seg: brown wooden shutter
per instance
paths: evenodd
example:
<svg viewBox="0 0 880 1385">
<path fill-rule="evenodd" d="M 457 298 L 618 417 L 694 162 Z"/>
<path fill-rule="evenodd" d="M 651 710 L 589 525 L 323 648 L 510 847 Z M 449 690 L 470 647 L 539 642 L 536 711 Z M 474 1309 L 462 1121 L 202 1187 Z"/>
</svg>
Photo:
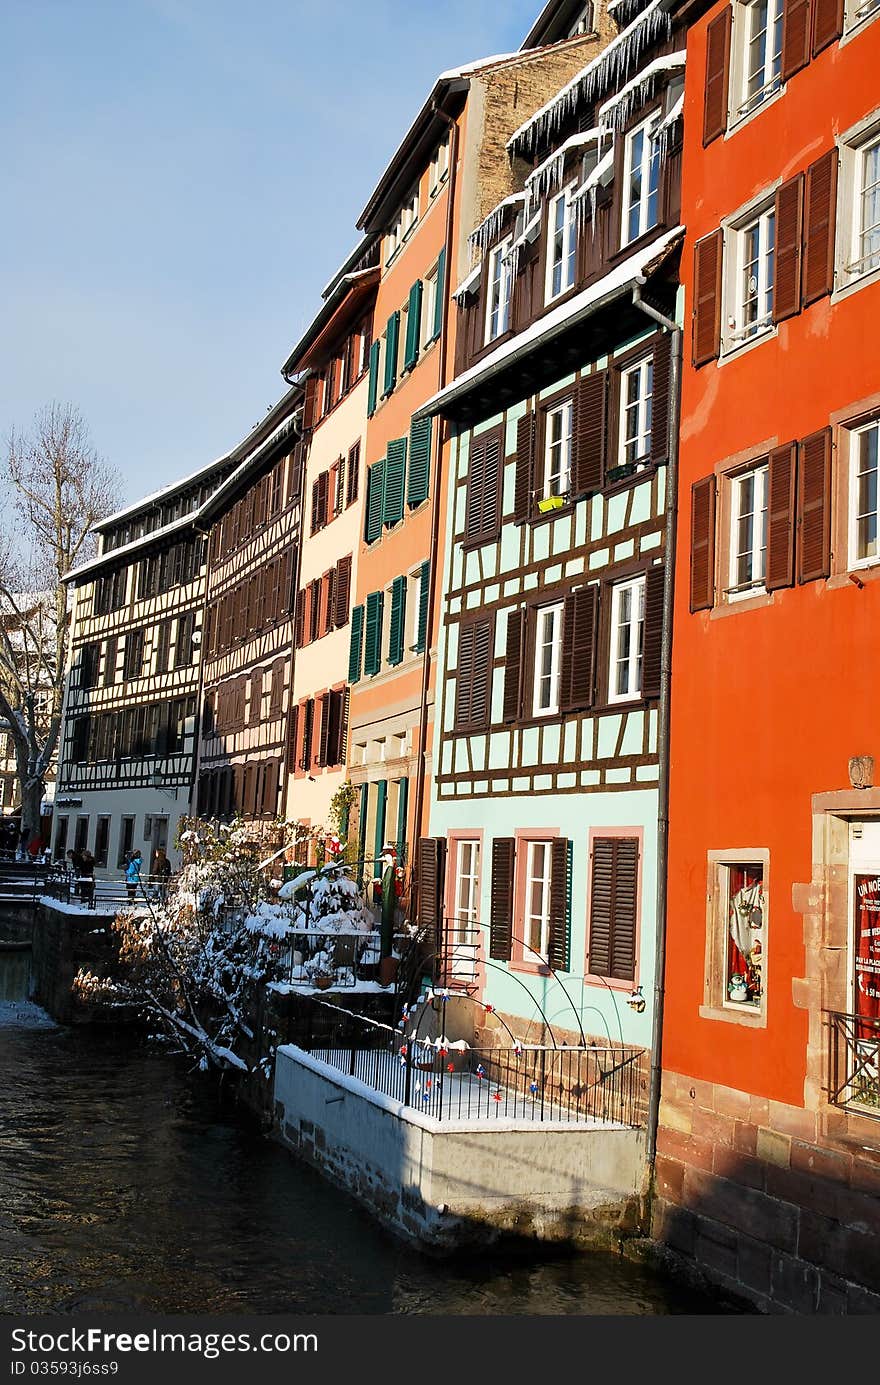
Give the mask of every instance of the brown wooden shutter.
<svg viewBox="0 0 880 1385">
<path fill-rule="evenodd" d="M 513 923 L 516 842 L 514 838 L 494 838 L 492 845 L 492 863 L 489 954 L 491 959 L 505 961 L 511 959 Z"/>
<path fill-rule="evenodd" d="M 486 439 L 472 440 L 468 459 L 465 526 L 465 540 L 478 539 L 482 528 L 483 496 L 485 480 Z"/>
<path fill-rule="evenodd" d="M 427 931 L 429 939 L 436 944 L 439 939 L 443 916 L 443 889 L 445 872 L 446 838 L 419 838 L 417 846 L 416 871 L 417 893 L 417 923 Z"/>
<path fill-rule="evenodd" d="M 360 461 L 360 443 L 356 442 L 349 451 L 348 460 L 346 499 L 346 505 L 350 506 L 358 498 Z"/>
<path fill-rule="evenodd" d="M 604 480 L 606 444 L 606 426 L 607 372 L 601 370 L 581 379 L 577 389 L 574 412 L 574 488 L 578 495 L 591 494 L 601 490 Z"/>
<path fill-rule="evenodd" d="M 804 204 L 803 301 L 805 306 L 832 292 L 834 281 L 835 218 L 837 187 L 838 153 L 835 147 L 807 167 Z"/>
<path fill-rule="evenodd" d="M 811 18 L 811 0 L 784 0 L 783 11 L 781 78 L 785 82 L 808 63 L 810 58 Z"/>
<path fill-rule="evenodd" d="M 554 971 L 569 971 L 570 964 L 571 843 L 566 838 L 555 838 L 551 844 L 551 865 L 549 911 L 548 961 Z"/>
<path fill-rule="evenodd" d="M 773 293 L 773 322 L 779 322 L 799 313 L 801 306 L 801 251 L 802 243 L 804 175 L 799 174 L 778 187 L 775 200 L 775 259 Z"/>
<path fill-rule="evenodd" d="M 477 621 L 474 625 L 472 672 L 470 706 L 470 725 L 476 729 L 488 726 L 490 721 L 491 673 L 494 639 L 494 619 Z"/>
<path fill-rule="evenodd" d="M 278 809 L 278 795 L 280 763 L 276 758 L 266 763 L 262 800 L 262 815 L 272 817 L 276 816 Z"/>
<path fill-rule="evenodd" d="M 319 388 L 321 381 L 320 377 L 316 375 L 310 375 L 306 381 L 305 388 L 303 422 L 303 429 L 310 429 L 314 427 L 318 414 L 318 405 Z"/>
<path fill-rule="evenodd" d="M 797 552 L 798 558 L 798 581 L 802 583 L 828 576 L 830 572 L 830 498 L 831 476 L 831 429 L 826 428 L 802 440 L 799 447 L 798 488 L 799 507 Z"/>
<path fill-rule="evenodd" d="M 301 440 L 296 445 L 288 460 L 287 497 L 288 504 L 297 502 L 300 495 L 304 463 L 305 445 Z"/>
<path fill-rule="evenodd" d="M 691 491 L 690 608 L 692 612 L 713 607 L 714 601 L 714 567 L 716 482 L 714 475 L 693 483 Z"/>
<path fill-rule="evenodd" d="M 314 717 L 318 726 L 317 747 L 317 764 L 323 767 L 328 764 L 329 738 L 329 695 L 325 693 L 315 698 L 315 708 Z"/>
<path fill-rule="evenodd" d="M 456 666 L 455 725 L 459 728 L 469 727 L 471 723 L 471 710 L 474 670 L 474 655 L 476 628 L 474 622 L 459 627 L 458 653 Z"/>
<path fill-rule="evenodd" d="M 595 837 L 592 844 L 588 974 L 630 981 L 635 980 L 636 932 L 638 895 L 638 838 Z"/>
<path fill-rule="evenodd" d="M 720 349 L 722 278 L 723 232 L 719 229 L 696 243 L 694 250 L 694 276 L 692 326 L 692 358 L 695 368 L 717 357 Z"/>
<path fill-rule="evenodd" d="M 328 522 L 328 498 L 329 492 L 330 472 L 326 470 L 320 473 L 317 479 L 318 493 L 318 507 L 319 527 L 325 527 Z"/>
<path fill-rule="evenodd" d="M 651 437 L 651 459 L 655 466 L 667 460 L 669 447 L 669 418 L 670 396 L 671 358 L 672 343 L 670 334 L 665 333 L 656 340 L 653 356 L 652 410 Z"/>
<path fill-rule="evenodd" d="M 502 435 L 496 433 L 486 439 L 483 478 L 483 498 L 480 533 L 483 539 L 493 537 L 497 532 L 501 516 L 503 465 L 503 450 Z"/>
<path fill-rule="evenodd" d="M 592 584 L 569 593 L 565 598 L 563 622 L 561 684 L 561 710 L 566 713 L 591 707 L 594 699 L 596 639 L 598 602 L 598 584 Z"/>
<path fill-rule="evenodd" d="M 514 523 L 521 523 L 529 519 L 532 512 L 532 496 L 534 484 L 535 417 L 530 411 L 518 421 L 517 434 L 516 469 L 514 503 Z"/>
<path fill-rule="evenodd" d="M 295 618 L 295 646 L 298 648 L 303 646 L 305 634 L 305 617 L 306 589 L 304 588 L 298 591 L 296 595 Z"/>
<path fill-rule="evenodd" d="M 765 585 L 768 591 L 791 586 L 794 576 L 797 443 L 790 443 L 771 452 L 768 464 L 768 519 Z"/>
<path fill-rule="evenodd" d="M 522 680 L 523 648 L 526 629 L 526 612 L 523 608 L 509 611 L 507 619 L 506 641 L 505 676 L 503 700 L 503 721 L 508 722 L 518 720 L 521 714 L 522 704 Z"/>
<path fill-rule="evenodd" d="M 255 669 L 251 676 L 250 712 L 249 719 L 251 726 L 258 725 L 261 719 L 263 679 L 263 669 Z"/>
<path fill-rule="evenodd" d="M 843 33 L 844 0 L 814 0 L 812 20 L 812 53 L 814 57 Z"/>
<path fill-rule="evenodd" d="M 645 596 L 642 673 L 642 696 L 647 699 L 660 697 L 661 688 L 661 670 L 663 619 L 664 565 L 655 565 L 648 569 L 645 579 Z"/>
<path fill-rule="evenodd" d="M 708 25 L 707 34 L 703 145 L 705 146 L 724 132 L 727 126 L 732 7 L 729 6 Z"/>
<path fill-rule="evenodd" d="M 334 623 L 337 628 L 344 626 L 349 620 L 350 609 L 352 556 L 348 555 L 339 560 L 336 571 L 334 610 Z"/>
</svg>

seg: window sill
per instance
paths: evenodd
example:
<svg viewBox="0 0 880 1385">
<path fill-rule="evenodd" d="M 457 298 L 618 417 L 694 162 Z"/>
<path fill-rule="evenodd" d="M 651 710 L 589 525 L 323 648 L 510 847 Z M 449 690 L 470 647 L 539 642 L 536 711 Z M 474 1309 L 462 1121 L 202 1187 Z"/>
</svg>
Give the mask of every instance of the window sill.
<svg viewBox="0 0 880 1385">
<path fill-rule="evenodd" d="M 715 1006 L 703 1004 L 699 1008 L 699 1014 L 701 1018 L 730 1023 L 749 1028 L 767 1028 L 766 1010 L 752 1013 L 724 1006 Z"/>
<path fill-rule="evenodd" d="M 710 611 L 710 619 L 717 619 L 743 612 L 762 608 L 773 604 L 774 592 L 764 590 L 754 595 L 746 596 L 736 599 L 725 599 Z"/>
<path fill-rule="evenodd" d="M 835 286 L 831 296 L 831 302 L 832 306 L 864 288 L 880 281 L 880 265 L 876 269 L 851 276 L 846 283 Z M 843 271 L 836 267 L 835 272 L 835 285 Z"/>
<path fill-rule="evenodd" d="M 778 89 L 768 96 L 748 112 L 729 121 L 727 129 L 724 135 L 724 140 L 732 137 L 762 114 L 766 109 L 776 103 L 785 93 L 787 88 L 784 82 Z"/>
<path fill-rule="evenodd" d="M 510 970 L 526 974 L 541 976 L 549 976 L 552 974 L 550 969 L 547 965 L 537 962 L 531 962 L 522 958 L 511 958 L 508 963 Z"/>
<path fill-rule="evenodd" d="M 778 334 L 778 327 L 775 323 L 757 332 L 754 336 L 743 341 L 732 344 L 722 341 L 721 350 L 718 360 L 719 367 L 746 354 L 767 341 L 776 338 Z"/>
<path fill-rule="evenodd" d="M 854 23 L 848 28 L 846 28 L 839 41 L 839 47 L 843 48 L 851 41 L 860 36 L 865 29 L 871 22 L 880 17 L 880 8 L 877 8 Z"/>
<path fill-rule="evenodd" d="M 499 542 L 501 535 L 501 529 L 500 525 L 491 531 L 469 538 L 462 537 L 456 541 L 459 548 L 464 552 L 470 553 L 476 551 L 485 545 Z"/>
<path fill-rule="evenodd" d="M 658 222 L 641 233 L 636 237 L 620 244 L 608 255 L 608 262 L 613 265 L 618 261 L 629 257 L 640 249 L 650 244 L 663 229 L 663 222 L 658 218 Z"/>
</svg>

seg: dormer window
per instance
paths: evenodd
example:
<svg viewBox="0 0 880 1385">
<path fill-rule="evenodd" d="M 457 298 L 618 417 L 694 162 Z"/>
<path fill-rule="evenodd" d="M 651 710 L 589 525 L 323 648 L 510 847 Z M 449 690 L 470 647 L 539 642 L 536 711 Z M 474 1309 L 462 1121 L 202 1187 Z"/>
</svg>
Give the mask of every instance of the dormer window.
<svg viewBox="0 0 880 1385">
<path fill-rule="evenodd" d="M 576 267 L 576 241 L 575 210 L 571 200 L 575 184 L 571 183 L 551 201 L 548 216 L 548 239 L 546 265 L 545 302 L 549 303 L 572 287 L 575 283 Z"/>
<path fill-rule="evenodd" d="M 510 326 L 510 312 L 512 281 L 512 268 L 509 260 L 505 259 L 512 244 L 512 237 L 508 236 L 490 251 L 488 259 L 488 271 L 485 342 L 490 342 L 506 333 Z"/>
<path fill-rule="evenodd" d="M 623 221 L 622 228 L 622 244 L 626 245 L 645 234 L 658 224 L 659 214 L 658 196 L 660 159 L 654 131 L 660 116 L 655 113 L 626 135 Z"/>
</svg>

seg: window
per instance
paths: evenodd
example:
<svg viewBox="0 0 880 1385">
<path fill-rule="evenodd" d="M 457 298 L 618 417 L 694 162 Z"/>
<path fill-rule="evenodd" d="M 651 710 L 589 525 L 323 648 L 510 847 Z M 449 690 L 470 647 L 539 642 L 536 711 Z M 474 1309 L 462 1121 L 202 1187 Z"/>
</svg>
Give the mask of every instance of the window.
<svg viewBox="0 0 880 1385">
<path fill-rule="evenodd" d="M 184 612 L 178 619 L 175 646 L 174 668 L 178 668 L 192 665 L 194 653 L 195 611 Z"/>
<path fill-rule="evenodd" d="M 422 350 L 434 340 L 436 335 L 435 322 L 437 311 L 438 266 L 435 265 L 423 280 L 420 345 Z"/>
<path fill-rule="evenodd" d="M 631 700 L 641 695 L 644 635 L 645 577 L 641 576 L 630 581 L 616 584 L 612 589 L 609 693 L 608 702 Z"/>
<path fill-rule="evenodd" d="M 574 285 L 576 268 L 576 230 L 574 209 L 570 198 L 575 184 L 571 184 L 551 200 L 548 217 L 548 237 L 545 291 L 545 302 L 550 302 Z"/>
<path fill-rule="evenodd" d="M 535 676 L 532 715 L 540 716 L 558 713 L 560 704 L 559 691 L 563 614 L 562 602 L 538 609 L 536 615 L 535 644 Z"/>
<path fill-rule="evenodd" d="M 123 671 L 123 679 L 127 681 L 141 677 L 143 671 L 144 633 L 142 629 L 137 629 L 129 632 L 125 638 L 125 645 Z"/>
<path fill-rule="evenodd" d="M 527 846 L 525 911 L 525 941 L 529 949 L 539 954 L 541 958 L 546 958 L 549 940 L 552 845 L 551 841 L 529 841 Z M 525 959 L 530 960 L 528 951 Z"/>
<path fill-rule="evenodd" d="M 657 113 L 626 135 L 622 245 L 628 244 L 657 225 L 659 216 L 659 178 L 660 156 L 653 132 L 660 118 Z"/>
<path fill-rule="evenodd" d="M 652 442 L 653 354 L 621 372 L 620 391 L 620 422 L 618 456 L 618 465 L 630 467 L 650 461 Z"/>
<path fill-rule="evenodd" d="M 770 203 L 739 226 L 731 229 L 728 242 L 729 250 L 727 289 L 729 307 L 723 342 L 724 349 L 728 351 L 772 329 L 775 243 L 775 203 Z"/>
<path fill-rule="evenodd" d="M 547 411 L 545 417 L 544 498 L 567 495 L 571 488 L 571 475 L 573 428 L 573 401 L 569 400 Z"/>
<path fill-rule="evenodd" d="M 722 1004 L 759 1008 L 764 994 L 763 977 L 764 951 L 764 869 L 761 863 L 724 863 L 719 866 L 722 915 L 727 921 L 726 935 L 723 940 L 724 967 Z"/>
<path fill-rule="evenodd" d="M 95 848 L 95 865 L 101 868 L 106 868 L 107 864 L 110 826 L 110 816 L 98 816 L 96 825 Z"/>
<path fill-rule="evenodd" d="M 490 251 L 488 269 L 488 286 L 486 312 L 485 339 L 487 343 L 506 333 L 510 326 L 510 314 L 511 292 L 513 276 L 511 263 L 506 258 L 512 243 L 512 237 L 508 236 Z"/>
<path fill-rule="evenodd" d="M 846 179 L 842 201 L 843 215 L 848 226 L 842 236 L 843 281 L 849 282 L 880 269 L 880 136 L 875 128 L 870 139 L 859 147 L 843 151 L 843 171 Z"/>
<path fill-rule="evenodd" d="M 432 158 L 429 171 L 429 194 L 432 198 L 437 195 L 443 182 L 447 179 L 449 168 L 449 134 L 447 134 Z"/>
<path fill-rule="evenodd" d="M 728 598 L 733 599 L 755 593 L 756 588 L 763 591 L 766 577 L 768 467 L 763 465 L 732 478 L 730 484 L 731 506 L 730 555 Z"/>
<path fill-rule="evenodd" d="M 454 908 L 456 920 L 463 923 L 476 924 L 478 919 L 480 842 L 476 840 L 459 840 L 456 845 L 456 875 Z"/>
<path fill-rule="evenodd" d="M 878 561 L 878 455 L 880 451 L 880 422 L 874 421 L 864 426 L 853 430 L 850 435 L 849 528 L 849 566 L 864 566 Z"/>
<path fill-rule="evenodd" d="M 737 61 L 739 70 L 738 94 L 736 117 L 745 117 L 781 88 L 782 37 L 784 0 L 754 0 L 751 4 L 740 7 L 737 11 L 737 22 L 734 31 L 740 33 Z"/>
<path fill-rule="evenodd" d="M 615 834 L 592 837 L 590 849 L 590 881 L 587 971 L 589 975 L 606 977 L 634 983 L 636 978 L 639 882 L 639 838 L 632 835 Z"/>
<path fill-rule="evenodd" d="M 880 12 L 880 0 L 847 0 L 844 25 L 845 33 L 850 31 Z"/>
</svg>

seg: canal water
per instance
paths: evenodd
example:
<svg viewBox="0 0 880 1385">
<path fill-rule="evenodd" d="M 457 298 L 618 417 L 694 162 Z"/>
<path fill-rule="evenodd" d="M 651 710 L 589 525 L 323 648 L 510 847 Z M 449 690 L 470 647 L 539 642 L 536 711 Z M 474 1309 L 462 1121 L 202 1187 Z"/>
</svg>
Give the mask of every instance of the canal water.
<svg viewBox="0 0 880 1385">
<path fill-rule="evenodd" d="M 669 1314 L 719 1312 L 721 1306 L 616 1256 L 546 1253 L 523 1258 L 479 1253 L 455 1262 L 437 1262 L 412 1251 L 381 1230 L 361 1208 L 256 1130 L 184 1064 L 125 1034 L 55 1028 L 27 1000 L 27 953 L 0 953 L 0 1314 L 103 1311 L 341 1314 Z"/>
</svg>

